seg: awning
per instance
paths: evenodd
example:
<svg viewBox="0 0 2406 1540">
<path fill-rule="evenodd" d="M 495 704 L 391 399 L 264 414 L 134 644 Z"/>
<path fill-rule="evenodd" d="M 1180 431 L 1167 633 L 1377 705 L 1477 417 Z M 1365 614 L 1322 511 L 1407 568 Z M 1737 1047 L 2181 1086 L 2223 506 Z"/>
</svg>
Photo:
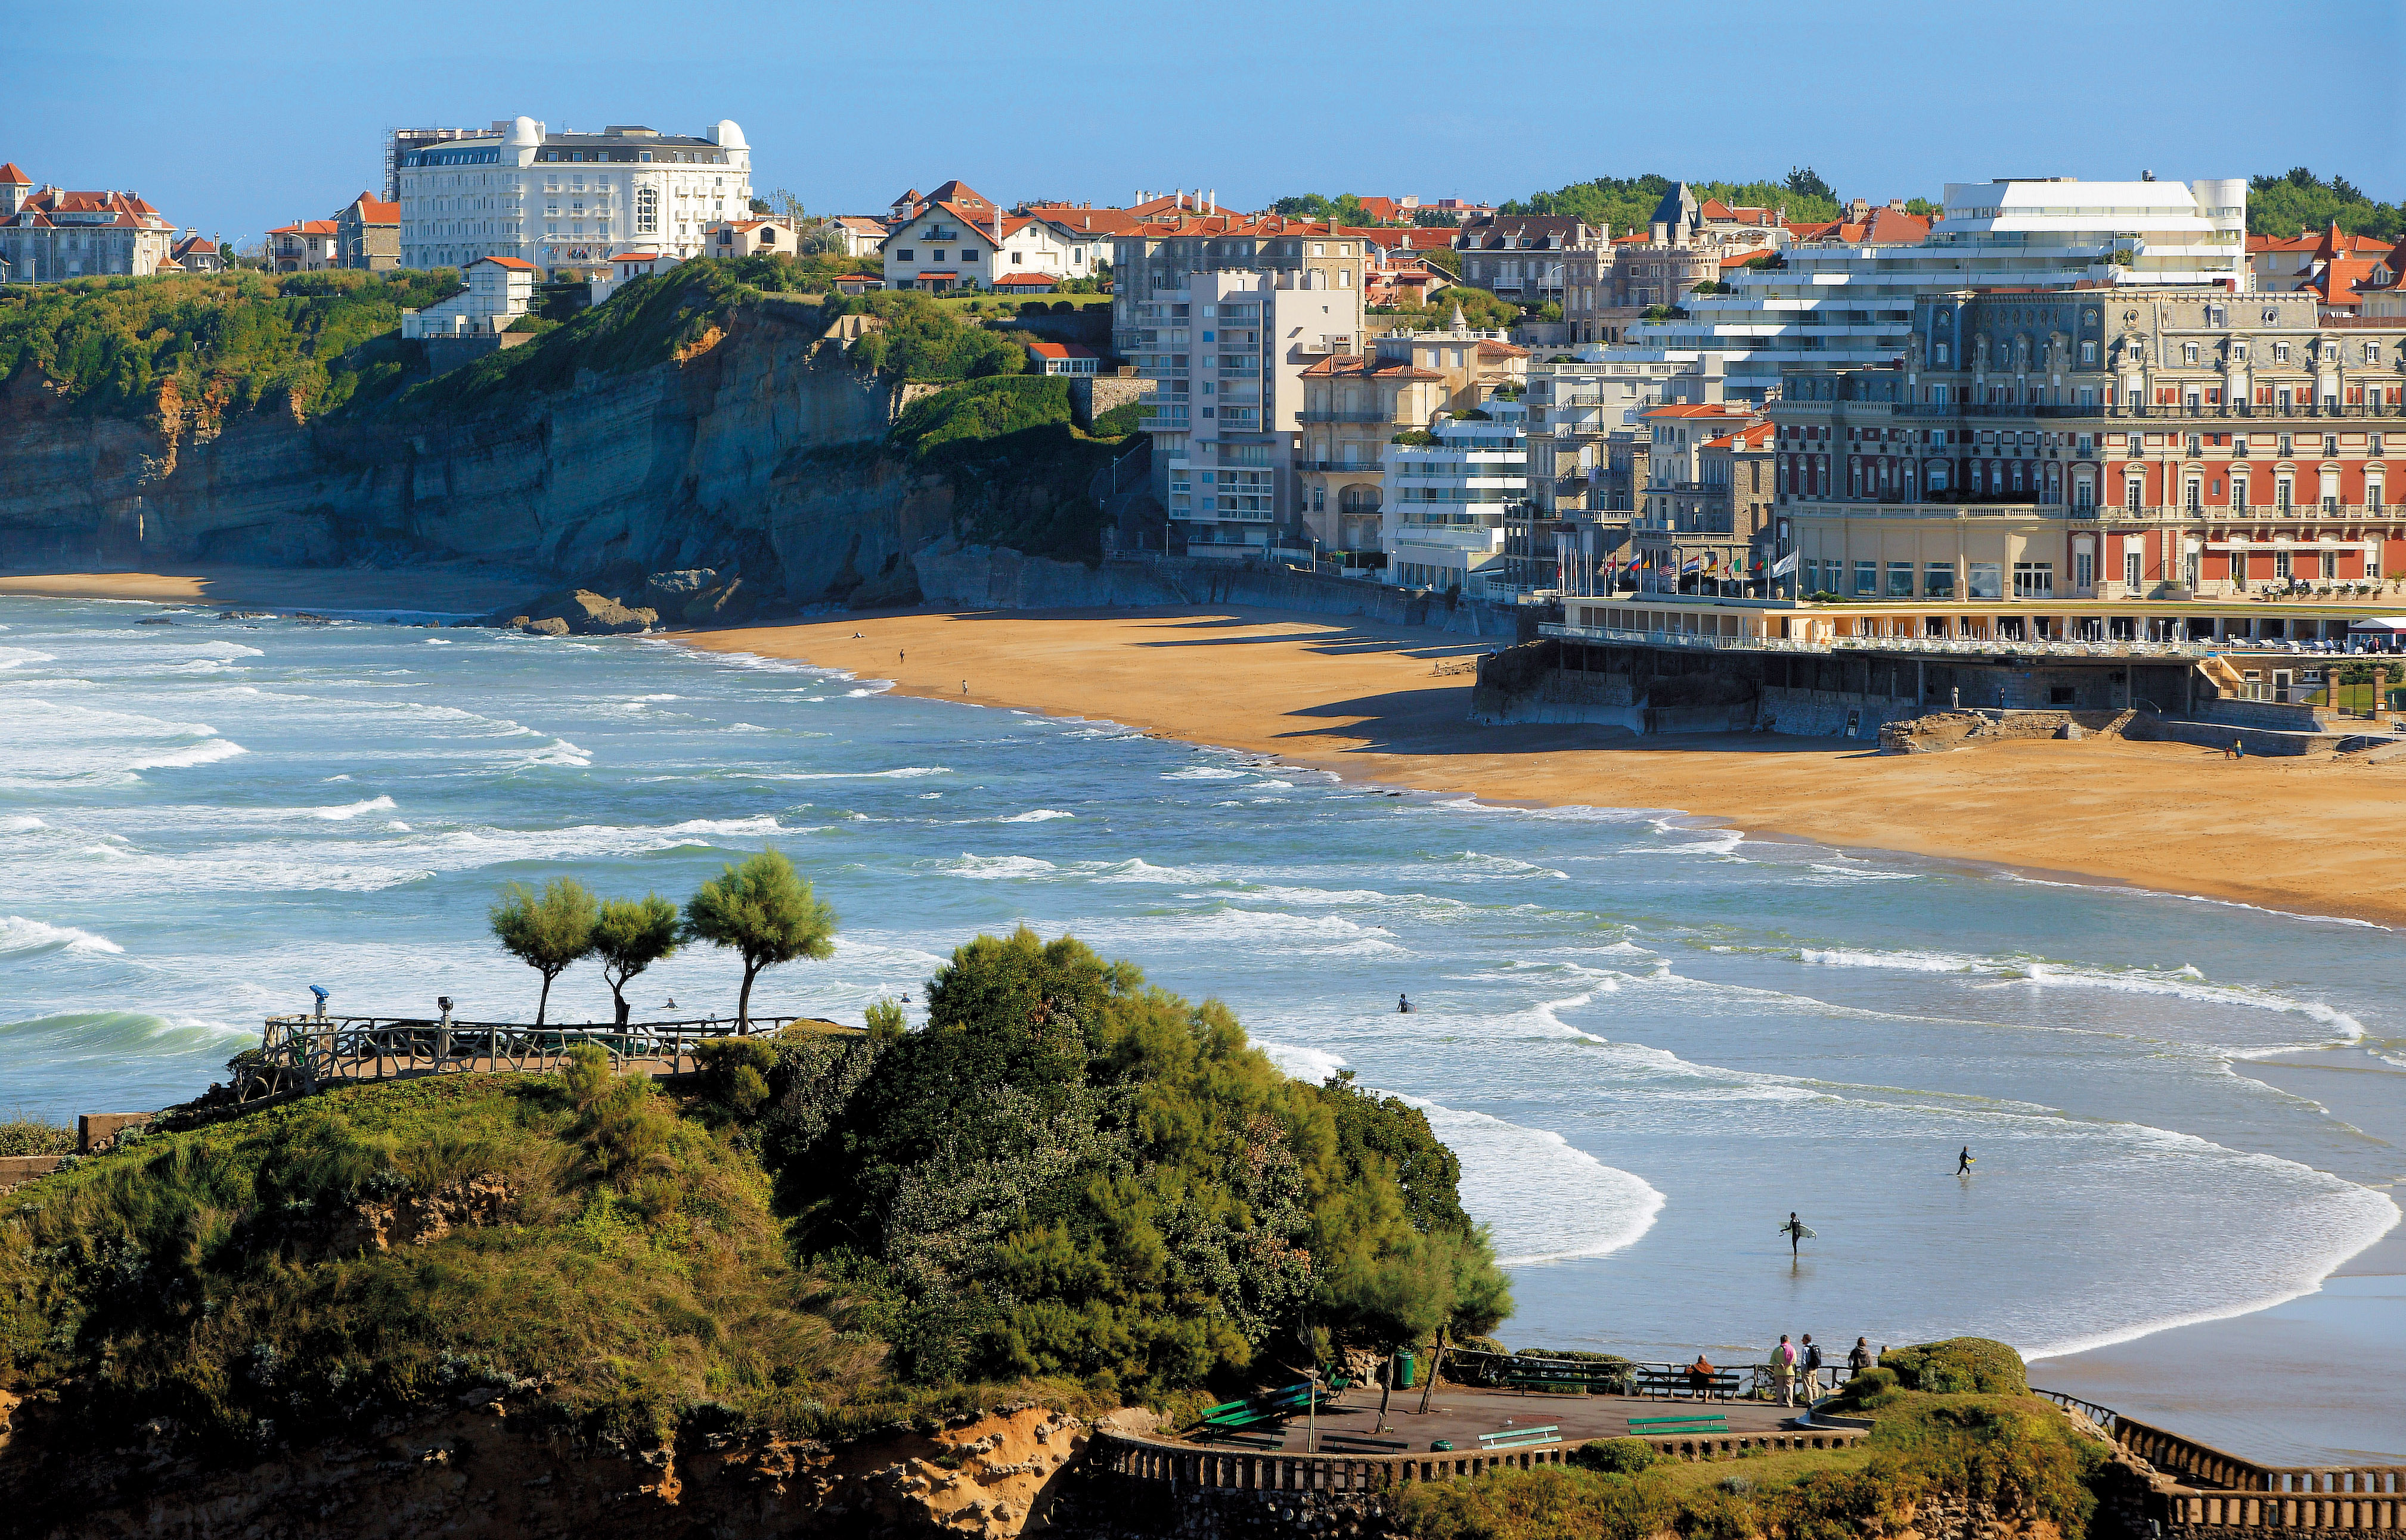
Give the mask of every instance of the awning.
<svg viewBox="0 0 2406 1540">
<path fill-rule="evenodd" d="M 2406 617 L 2366 617 L 2352 622 L 2349 628 L 2350 632 L 2361 632 L 2382 634 L 2406 634 Z"/>
</svg>

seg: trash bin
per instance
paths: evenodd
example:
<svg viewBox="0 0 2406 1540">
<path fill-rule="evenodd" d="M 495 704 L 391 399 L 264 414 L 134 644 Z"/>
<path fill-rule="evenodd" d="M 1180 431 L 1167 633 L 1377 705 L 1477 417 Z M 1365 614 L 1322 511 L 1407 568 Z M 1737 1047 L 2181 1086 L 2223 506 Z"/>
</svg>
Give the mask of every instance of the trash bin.
<svg viewBox="0 0 2406 1540">
<path fill-rule="evenodd" d="M 1396 1374 L 1395 1386 L 1399 1389 L 1415 1389 L 1417 1369 L 1415 1356 L 1408 1350 L 1395 1355 Z"/>
</svg>

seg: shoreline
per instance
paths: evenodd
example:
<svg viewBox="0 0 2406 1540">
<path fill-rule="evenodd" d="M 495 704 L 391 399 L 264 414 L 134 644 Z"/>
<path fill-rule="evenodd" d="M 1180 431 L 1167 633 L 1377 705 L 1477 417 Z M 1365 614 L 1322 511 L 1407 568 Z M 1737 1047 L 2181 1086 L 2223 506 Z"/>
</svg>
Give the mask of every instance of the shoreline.
<svg viewBox="0 0 2406 1540">
<path fill-rule="evenodd" d="M 2265 815 L 2302 827 L 2328 817 L 2356 827 L 2385 804 L 2406 815 L 2406 763 L 2390 768 L 2324 757 L 2227 761 L 2215 751 L 2181 743 L 1999 742 L 1932 756 L 1886 756 L 1860 742 L 1754 734 L 1642 739 L 1587 725 L 1481 727 L 1466 721 L 1471 675 L 1435 675 L 1435 664 L 1491 650 L 1496 643 L 1326 616 L 1224 606 L 1172 610 L 871 613 L 662 636 L 688 647 L 800 661 L 890 683 L 896 693 L 1065 717 L 1101 718 L 1167 740 L 1270 756 L 1359 784 L 1468 797 L 1500 805 L 1645 809 L 1722 823 L 1751 837 L 1793 839 L 1847 852 L 1893 853 L 1999 869 L 2012 877 L 2250 907 L 2301 920 L 2406 928 L 2406 869 L 2356 841 L 2266 849 Z"/>
</svg>

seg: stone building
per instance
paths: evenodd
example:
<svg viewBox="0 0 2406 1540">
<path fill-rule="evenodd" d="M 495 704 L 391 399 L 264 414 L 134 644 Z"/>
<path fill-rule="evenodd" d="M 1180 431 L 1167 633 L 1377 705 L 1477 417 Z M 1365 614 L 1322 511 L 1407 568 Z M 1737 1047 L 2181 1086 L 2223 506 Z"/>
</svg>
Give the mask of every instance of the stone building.
<svg viewBox="0 0 2406 1540">
<path fill-rule="evenodd" d="M 1463 282 L 1530 309 L 1564 301 L 1567 252 L 1602 247 L 1609 243 L 1608 228 L 1590 225 L 1575 218 L 1553 216 L 1497 216 L 1470 220 L 1452 233 L 1451 245 L 1460 255 Z"/>
<path fill-rule="evenodd" d="M 385 272 L 400 266 L 400 207 L 396 201 L 376 198 L 364 191 L 334 217 L 340 264 L 347 268 Z"/>
<path fill-rule="evenodd" d="M 551 277 L 607 278 L 614 253 L 634 247 L 680 257 L 702 256 L 709 226 L 748 212 L 750 149 L 737 123 L 723 120 L 700 135 L 670 135 L 642 125 L 611 125 L 600 134 L 550 133 L 541 122 L 522 115 L 469 136 L 398 147 L 400 265 L 416 269 L 465 265 L 483 256 L 523 260 Z"/>
<path fill-rule="evenodd" d="M 1455 326 L 1446 332 L 1396 332 L 1375 337 L 1369 352 L 1332 354 L 1302 371 L 1306 395 L 1301 419 L 1304 447 L 1298 465 L 1306 529 L 1323 548 L 1338 552 L 1347 566 L 1366 564 L 1350 558 L 1380 551 L 1384 466 L 1397 434 L 1424 432 L 1438 414 L 1477 409 L 1499 391 L 1516 391 L 1525 379 L 1528 351 L 1506 341 L 1502 332 L 1465 328 L 1457 310 Z"/>
<path fill-rule="evenodd" d="M 1920 299 L 1901 363 L 1866 369 L 1790 372 L 1772 413 L 1779 519 L 1790 525 L 1798 591 L 1882 598 L 2203 600 L 2280 593 L 2339 599 L 2394 587 L 2406 550 L 2398 490 L 2406 469 L 2406 318 L 2318 318 L 2314 295 L 2095 288 L 2047 292 L 1963 292 Z"/>
<path fill-rule="evenodd" d="M 171 261 L 177 228 L 136 194 L 113 191 L 81 191 L 35 184 L 14 162 L 0 164 L 0 258 L 8 263 L 8 282 L 52 282 L 73 277 L 103 275 L 149 276 Z"/>
</svg>

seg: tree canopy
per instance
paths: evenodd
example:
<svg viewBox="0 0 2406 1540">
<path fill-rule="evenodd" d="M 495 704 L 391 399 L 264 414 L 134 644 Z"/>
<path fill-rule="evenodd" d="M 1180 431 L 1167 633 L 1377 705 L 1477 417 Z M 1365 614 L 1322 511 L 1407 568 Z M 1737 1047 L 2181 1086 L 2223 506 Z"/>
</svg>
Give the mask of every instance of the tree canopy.
<svg viewBox="0 0 2406 1540">
<path fill-rule="evenodd" d="M 1630 177 L 1603 177 L 1505 203 L 1499 212 L 1519 215 L 1560 215 L 1581 219 L 1592 224 L 1608 224 L 1615 235 L 1644 230 L 1663 197 L 1677 186 L 1678 179 L 1655 173 Z M 1716 198 L 1732 206 L 1785 207 L 1791 221 L 1831 220 L 1839 217 L 1840 205 L 1836 193 L 1810 167 L 1794 169 L 1784 178 L 1741 182 L 1691 180 L 1688 185 L 1699 203 Z"/>
<path fill-rule="evenodd" d="M 543 979 L 536 1024 L 545 1024 L 549 988 L 561 971 L 592 951 L 598 910 L 594 895 L 572 878 L 555 878 L 539 894 L 523 883 L 511 883 L 489 911 L 490 927 L 503 949 L 536 969 Z"/>
<path fill-rule="evenodd" d="M 965 944 L 928 984 L 929 1023 L 878 1054 L 857 1087 L 805 1140 L 773 1138 L 804 1250 L 862 1290 L 871 1328 L 895 1344 L 898 1365 L 915 1378 L 1052 1374 L 1158 1389 L 1248 1370 L 1264 1352 L 1300 1367 L 1320 1349 L 1316 1330 L 1386 1343 L 1422 1340 L 1439 1325 L 1485 1332 L 1509 1312 L 1508 1291 L 1485 1238 L 1460 1209 L 1457 1168 L 1417 1111 L 1394 1099 L 1285 1080 L 1253 1048 L 1224 1005 L 1189 1003 L 1066 937 L 1046 943 L 1026 928 Z"/>
<path fill-rule="evenodd" d="M 813 896 L 810 883 L 798 874 L 787 857 L 768 847 L 738 865 L 727 864 L 720 877 L 705 881 L 685 906 L 685 928 L 689 937 L 738 953 L 744 968 L 738 1010 L 739 1025 L 748 1024 L 748 1006 L 754 982 L 765 968 L 806 957 L 821 960 L 832 954 L 836 917 L 832 907 Z"/>
<path fill-rule="evenodd" d="M 2342 177 L 2319 177 L 2307 167 L 2296 167 L 2280 176 L 2257 176 L 2250 178 L 2248 233 L 2285 236 L 2327 231 L 2335 220 L 2343 233 L 2396 241 L 2406 229 L 2406 201 L 2380 203 Z"/>
</svg>

